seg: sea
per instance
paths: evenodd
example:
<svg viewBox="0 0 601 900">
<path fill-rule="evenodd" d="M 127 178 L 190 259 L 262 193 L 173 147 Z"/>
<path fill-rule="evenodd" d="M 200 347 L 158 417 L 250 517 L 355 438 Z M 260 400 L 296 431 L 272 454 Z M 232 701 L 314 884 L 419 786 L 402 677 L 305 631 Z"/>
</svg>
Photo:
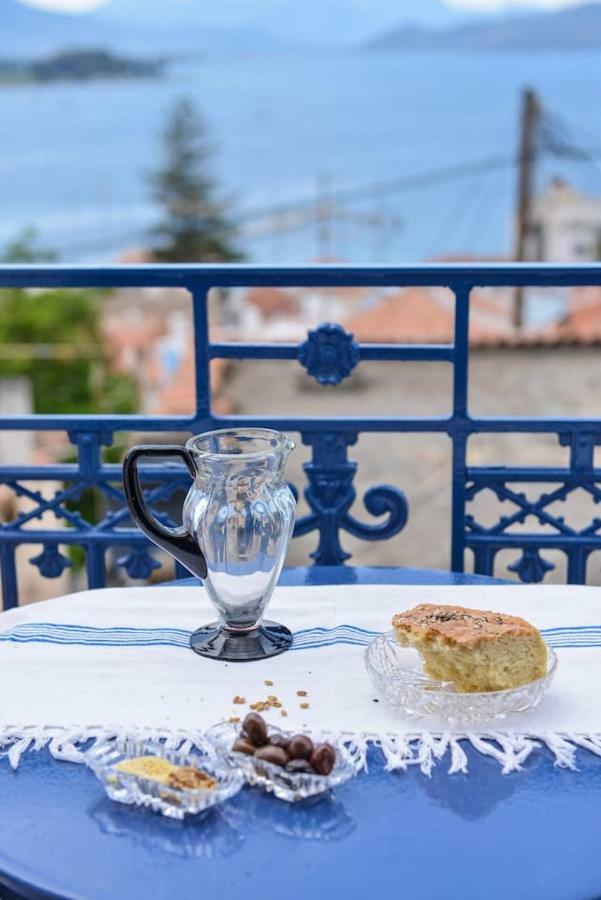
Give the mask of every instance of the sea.
<svg viewBox="0 0 601 900">
<path fill-rule="evenodd" d="M 325 258 L 358 263 L 404 263 L 451 256 L 493 257 L 510 253 L 515 206 L 518 129 L 522 90 L 528 86 L 538 92 L 557 153 L 541 153 L 536 171 L 536 190 L 541 190 L 555 174 L 567 179 L 584 192 L 601 195 L 601 54 L 593 51 L 560 54 L 416 52 L 381 53 L 324 49 L 289 53 L 212 55 L 170 63 L 164 78 L 0 86 L 0 249 L 28 227 L 37 230 L 39 244 L 55 251 L 62 262 L 106 262 L 145 244 L 159 213 L 151 196 L 150 177 L 165 157 L 162 137 L 169 114 L 179 97 L 192 99 L 203 118 L 212 151 L 211 170 L 233 220 L 242 224 L 235 240 L 251 262 L 294 265 Z"/>
</svg>

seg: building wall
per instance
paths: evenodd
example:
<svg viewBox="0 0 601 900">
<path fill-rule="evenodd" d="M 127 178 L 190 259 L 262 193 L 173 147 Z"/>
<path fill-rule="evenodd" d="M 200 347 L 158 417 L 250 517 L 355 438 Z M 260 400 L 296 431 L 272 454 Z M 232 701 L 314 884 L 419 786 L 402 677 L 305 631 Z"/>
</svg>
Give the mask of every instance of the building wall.
<svg viewBox="0 0 601 900">
<path fill-rule="evenodd" d="M 601 198 L 582 195 L 563 181 L 555 180 L 536 200 L 533 206 L 532 227 L 528 255 L 531 259 L 550 262 L 579 263 L 592 261 L 598 259 L 601 240 Z"/>
</svg>

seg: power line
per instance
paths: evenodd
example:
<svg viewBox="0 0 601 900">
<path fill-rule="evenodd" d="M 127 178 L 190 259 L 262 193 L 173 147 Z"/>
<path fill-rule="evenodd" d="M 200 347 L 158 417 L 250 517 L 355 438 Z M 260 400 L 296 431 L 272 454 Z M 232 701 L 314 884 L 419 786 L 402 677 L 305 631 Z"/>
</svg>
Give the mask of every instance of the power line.
<svg viewBox="0 0 601 900">
<path fill-rule="evenodd" d="M 476 178 L 472 178 L 464 185 L 463 185 L 458 195 L 454 198 L 455 202 L 450 205 L 447 215 L 440 221 L 439 226 L 434 235 L 430 243 L 430 248 L 427 254 L 429 256 L 436 252 L 446 238 L 452 229 L 456 235 L 456 223 L 463 217 L 470 201 L 474 194 Z"/>
<path fill-rule="evenodd" d="M 572 136 L 575 131 L 587 142 L 591 139 L 598 140 L 597 136 L 580 126 L 573 123 L 569 123 L 556 113 L 546 113 L 543 120 L 544 136 L 546 142 L 545 148 L 550 155 L 580 163 L 585 163 L 594 171 L 596 176 L 601 175 L 601 168 L 597 160 L 601 155 L 599 146 L 588 147 L 577 142 Z"/>
<path fill-rule="evenodd" d="M 487 173 L 480 181 L 479 190 L 475 191 L 471 205 L 465 209 L 464 217 L 459 229 L 459 240 L 464 247 L 470 247 L 475 253 L 475 245 L 482 236 L 482 223 L 485 216 L 490 219 L 490 196 L 492 184 L 492 173 Z"/>
<path fill-rule="evenodd" d="M 425 170 L 408 175 L 402 175 L 349 188 L 330 190 L 328 194 L 328 202 L 332 204 L 351 203 L 373 198 L 377 193 L 389 196 L 407 191 L 430 188 L 439 184 L 471 179 L 465 194 L 470 194 L 475 176 L 515 167 L 518 161 L 515 156 L 503 155 L 493 155 L 483 158 Z M 246 226 L 263 222 L 271 226 L 262 230 L 262 235 L 278 233 L 280 229 L 291 230 L 308 224 L 309 216 L 315 209 L 315 195 L 308 195 L 285 203 L 247 209 L 239 214 L 233 223 L 231 231 L 235 233 L 245 230 Z M 537 140 L 539 155 L 546 155 L 558 158 L 571 159 L 596 166 L 596 160 L 601 158 L 601 145 L 585 146 L 570 139 L 570 128 L 557 116 L 545 112 L 544 123 Z M 113 230 L 110 234 L 81 239 L 68 244 L 68 249 L 81 252 L 97 250 L 99 244 L 106 246 L 142 238 L 147 229 L 137 228 L 116 235 Z M 295 212 L 306 214 L 297 221 L 285 220 L 285 216 L 294 216 Z M 283 221 L 278 224 L 279 216 Z"/>
<path fill-rule="evenodd" d="M 403 175 L 346 189 L 339 189 L 329 193 L 329 200 L 334 203 L 353 202 L 359 200 L 372 198 L 375 193 L 384 191 L 389 194 L 409 190 L 428 187 L 444 182 L 468 177 L 502 168 L 515 166 L 517 162 L 515 156 L 496 155 L 479 159 L 426 170 L 409 175 Z M 294 201 L 269 207 L 246 210 L 238 219 L 238 223 L 269 216 L 273 216 L 311 207 L 315 205 L 315 198 L 310 196 Z"/>
<path fill-rule="evenodd" d="M 381 194 L 388 196 L 405 191 L 423 189 L 443 183 L 467 178 L 516 165 L 515 157 L 495 155 L 479 159 L 421 171 L 408 175 L 402 175 L 349 188 L 331 190 L 328 194 L 328 202 L 333 205 L 360 201 L 366 199 L 373 199 L 374 195 Z M 315 195 L 308 195 L 297 200 L 275 205 L 248 209 L 237 216 L 232 226 L 231 232 L 240 232 L 246 226 L 267 221 L 271 223 L 272 233 L 280 230 L 277 220 L 300 213 L 315 213 Z M 113 232 L 104 236 L 78 240 L 69 244 L 69 250 L 83 252 L 87 249 L 94 250 L 101 244 L 108 245 L 123 241 L 140 239 L 146 229 L 132 229 L 117 235 Z M 284 230 L 289 230 L 297 225 L 306 225 L 309 219 L 306 215 L 296 222 L 284 221 L 280 224 Z"/>
</svg>

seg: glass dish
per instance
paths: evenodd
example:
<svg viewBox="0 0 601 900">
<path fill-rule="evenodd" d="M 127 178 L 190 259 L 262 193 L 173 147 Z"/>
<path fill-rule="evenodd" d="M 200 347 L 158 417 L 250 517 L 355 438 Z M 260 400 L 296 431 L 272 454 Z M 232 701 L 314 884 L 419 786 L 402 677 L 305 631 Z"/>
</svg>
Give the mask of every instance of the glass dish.
<svg viewBox="0 0 601 900">
<path fill-rule="evenodd" d="M 326 776 L 309 773 L 292 773 L 274 764 L 231 750 L 232 745 L 239 734 L 239 729 L 229 723 L 221 723 L 210 730 L 206 736 L 214 745 L 218 753 L 223 754 L 229 760 L 230 764 L 240 769 L 247 784 L 260 787 L 280 799 L 289 802 L 294 802 L 316 796 L 343 784 L 358 772 L 358 764 L 351 751 L 340 741 L 332 742 L 336 752 L 336 764 L 330 775 Z M 274 734 L 292 736 L 293 732 L 287 732 L 270 725 L 269 734 Z"/>
<path fill-rule="evenodd" d="M 183 819 L 186 814 L 195 815 L 223 802 L 238 793 L 244 782 L 240 771 L 216 757 L 198 753 L 182 753 L 167 749 L 160 744 L 127 740 L 106 743 L 92 749 L 85 754 L 85 762 L 102 783 L 108 796 L 114 801 L 146 807 L 173 819 Z M 153 779 L 119 771 L 115 768 L 121 761 L 142 756 L 154 756 L 162 758 L 175 765 L 194 766 L 203 769 L 217 781 L 217 787 L 213 789 L 192 789 L 174 788 Z"/>
<path fill-rule="evenodd" d="M 457 691 L 452 683 L 436 681 L 425 674 L 420 654 L 413 648 L 400 645 L 391 631 L 376 637 L 365 650 L 365 664 L 378 693 L 388 704 L 412 717 L 419 718 L 432 715 L 441 717 L 451 722 L 466 724 L 501 719 L 511 713 L 523 711 L 537 706 L 549 688 L 557 666 L 557 657 L 553 649 L 547 645 L 548 662 L 546 674 L 541 678 L 512 689 L 497 691 L 467 693 Z"/>
</svg>

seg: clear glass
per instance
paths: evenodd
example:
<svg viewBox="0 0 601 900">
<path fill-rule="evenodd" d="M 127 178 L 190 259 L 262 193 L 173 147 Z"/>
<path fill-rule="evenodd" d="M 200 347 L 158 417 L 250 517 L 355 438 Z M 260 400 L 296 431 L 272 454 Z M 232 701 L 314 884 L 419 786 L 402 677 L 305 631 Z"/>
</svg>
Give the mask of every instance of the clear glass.
<svg viewBox="0 0 601 900">
<path fill-rule="evenodd" d="M 107 794 L 111 799 L 121 803 L 147 807 L 170 818 L 182 819 L 189 814 L 197 814 L 225 801 L 237 794 L 244 782 L 241 772 L 213 754 L 184 753 L 168 750 L 162 745 L 140 741 L 127 740 L 105 743 L 93 748 L 85 754 L 85 763 L 101 781 Z M 141 756 L 155 756 L 163 758 L 176 765 L 193 766 L 203 769 L 217 781 L 217 787 L 211 790 L 174 788 L 155 780 L 119 771 L 116 767 L 121 761 Z"/>
<path fill-rule="evenodd" d="M 193 456 L 197 475 L 184 503 L 183 523 L 187 531 L 195 537 L 205 557 L 208 572 L 204 583 L 223 626 L 232 631 L 247 631 L 256 627 L 263 617 L 284 562 L 294 525 L 295 500 L 284 478 L 285 463 L 294 445 L 285 435 L 266 429 L 242 429 L 210 432 L 191 439 L 186 446 Z"/>
<path fill-rule="evenodd" d="M 343 784 L 357 774 L 360 764 L 358 749 L 351 742 L 333 741 L 332 743 L 336 751 L 336 764 L 330 775 L 325 776 L 309 773 L 291 773 L 278 766 L 239 752 L 232 751 L 232 746 L 240 731 L 232 723 L 221 723 L 207 732 L 207 737 L 214 745 L 218 753 L 227 757 L 231 764 L 242 771 L 245 781 L 252 786 L 258 786 L 282 800 L 289 802 L 294 802 L 316 796 Z M 292 732 L 288 733 L 270 725 L 268 733 L 292 736 Z"/>
<path fill-rule="evenodd" d="M 192 650 L 203 656 L 221 660 L 243 661 L 263 659 L 285 651 L 292 645 L 292 634 L 285 626 L 263 619 L 285 559 L 294 526 L 295 499 L 284 477 L 285 464 L 294 444 L 284 434 L 268 429 L 225 429 L 196 436 L 187 442 L 186 448 L 193 460 L 195 479 L 184 503 L 183 526 L 197 543 L 207 565 L 203 582 L 220 620 L 201 627 L 191 635 Z"/>
<path fill-rule="evenodd" d="M 452 683 L 436 681 L 425 674 L 420 654 L 413 648 L 400 646 L 392 631 L 380 635 L 372 641 L 365 651 L 365 664 L 379 695 L 391 706 L 412 717 L 419 718 L 433 715 L 444 718 L 450 723 L 460 725 L 500 719 L 511 713 L 524 711 L 538 705 L 549 688 L 557 666 L 557 657 L 553 649 L 547 645 L 548 662 L 546 676 L 521 686 L 508 690 L 473 693 L 458 692 Z"/>
</svg>

